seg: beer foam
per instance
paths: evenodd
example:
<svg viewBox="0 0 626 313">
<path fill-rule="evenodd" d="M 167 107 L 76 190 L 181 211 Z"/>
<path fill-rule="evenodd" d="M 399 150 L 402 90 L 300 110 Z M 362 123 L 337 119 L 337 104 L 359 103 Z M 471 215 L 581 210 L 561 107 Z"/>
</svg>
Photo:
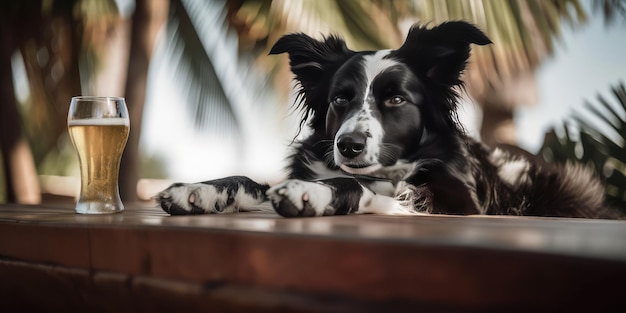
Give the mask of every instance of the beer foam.
<svg viewBox="0 0 626 313">
<path fill-rule="evenodd" d="M 121 125 L 125 126 L 129 126 L 129 118 L 120 118 L 117 117 L 113 118 L 100 118 L 80 119 L 68 120 L 68 126 L 107 126 L 117 126 Z"/>
</svg>

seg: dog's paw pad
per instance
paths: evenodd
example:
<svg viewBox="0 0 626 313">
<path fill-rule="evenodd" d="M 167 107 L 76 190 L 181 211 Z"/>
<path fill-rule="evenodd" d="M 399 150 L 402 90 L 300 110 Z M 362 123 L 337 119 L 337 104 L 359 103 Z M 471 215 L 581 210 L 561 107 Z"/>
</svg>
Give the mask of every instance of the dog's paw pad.
<svg viewBox="0 0 626 313">
<path fill-rule="evenodd" d="M 277 213 L 282 216 L 287 217 L 303 217 L 324 215 L 329 211 L 332 198 L 332 190 L 327 186 L 312 182 L 308 182 L 297 180 L 290 180 L 271 188 L 267 191 L 267 195 Z"/>
<path fill-rule="evenodd" d="M 174 215 L 179 215 L 198 214 L 197 209 L 195 212 L 192 206 L 188 205 L 188 201 L 184 201 L 185 197 L 189 194 L 187 190 L 188 185 L 184 184 L 177 183 L 172 185 L 166 189 L 157 194 L 154 198 L 159 204 L 162 209 L 167 213 Z"/>
<path fill-rule="evenodd" d="M 155 196 L 155 199 L 166 213 L 173 215 L 191 215 L 212 213 L 213 206 L 209 207 L 207 201 L 203 201 L 203 197 L 213 198 L 217 198 L 216 194 L 210 190 L 204 190 L 205 186 L 198 184 L 191 184 L 177 183 L 170 186 Z"/>
<path fill-rule="evenodd" d="M 293 217 L 300 216 L 302 210 L 300 209 L 292 202 L 287 198 L 281 198 L 283 199 L 276 200 L 272 199 L 272 204 L 276 212 L 280 215 L 286 217 Z"/>
</svg>

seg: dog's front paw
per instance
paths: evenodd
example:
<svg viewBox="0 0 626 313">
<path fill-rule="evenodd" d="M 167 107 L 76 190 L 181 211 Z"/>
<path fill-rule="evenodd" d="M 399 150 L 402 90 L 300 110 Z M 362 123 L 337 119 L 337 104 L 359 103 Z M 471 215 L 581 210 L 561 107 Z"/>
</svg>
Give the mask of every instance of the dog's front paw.
<svg viewBox="0 0 626 313">
<path fill-rule="evenodd" d="M 182 183 L 175 183 L 166 189 L 160 192 L 155 198 L 164 211 L 172 215 L 190 215 L 199 214 L 226 213 L 235 211 L 231 204 L 233 203 L 234 199 L 224 192 L 220 192 L 213 187 L 199 183 L 188 184 Z"/>
<path fill-rule="evenodd" d="M 410 208 L 417 213 L 431 213 L 433 210 L 433 193 L 430 188 L 426 185 L 416 186 L 409 184 L 405 182 L 400 182 L 397 188 L 395 197 L 400 203 L 401 207 Z"/>
<path fill-rule="evenodd" d="M 221 179 L 198 183 L 175 183 L 154 197 L 164 211 L 172 215 L 206 214 L 221 213 L 230 213 L 237 212 L 241 209 L 245 210 L 255 205 L 259 204 L 265 200 L 264 193 L 269 186 L 256 183 L 245 177 L 234 176 Z"/>
<path fill-rule="evenodd" d="M 330 186 L 319 183 L 296 180 L 288 180 L 269 189 L 266 194 L 270 200 L 276 212 L 280 215 L 286 217 L 306 217 L 313 216 L 330 215 L 334 214 L 334 209 L 331 205 L 333 195 L 333 191 Z"/>
</svg>

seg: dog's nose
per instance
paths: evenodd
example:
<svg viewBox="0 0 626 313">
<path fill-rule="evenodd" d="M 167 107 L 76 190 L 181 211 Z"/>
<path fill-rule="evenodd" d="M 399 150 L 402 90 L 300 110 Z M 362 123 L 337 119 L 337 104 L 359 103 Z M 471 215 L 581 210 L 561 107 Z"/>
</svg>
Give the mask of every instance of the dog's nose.
<svg viewBox="0 0 626 313">
<path fill-rule="evenodd" d="M 366 140 L 366 136 L 362 134 L 358 133 L 348 133 L 339 136 L 337 140 L 337 147 L 342 155 L 347 158 L 353 158 L 357 156 L 362 153 L 365 148 Z"/>
</svg>

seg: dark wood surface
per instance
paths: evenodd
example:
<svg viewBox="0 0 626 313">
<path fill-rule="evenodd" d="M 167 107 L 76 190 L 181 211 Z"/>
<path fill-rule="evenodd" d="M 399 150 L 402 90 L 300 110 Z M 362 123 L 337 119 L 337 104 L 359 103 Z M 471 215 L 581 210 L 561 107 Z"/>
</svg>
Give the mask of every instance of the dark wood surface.
<svg viewBox="0 0 626 313">
<path fill-rule="evenodd" d="M 151 204 L 127 205 L 126 212 L 110 215 L 77 215 L 70 204 L 28 206 L 0 204 L 0 296 L 6 307 L 21 309 L 62 309 L 68 311 L 136 312 L 141 311 L 264 311 L 339 312 L 441 310 L 512 311 L 574 309 L 626 308 L 625 288 L 626 276 L 626 222 L 620 221 L 523 217 L 447 216 L 401 217 L 369 215 L 287 219 L 258 213 L 170 217 Z"/>
</svg>

